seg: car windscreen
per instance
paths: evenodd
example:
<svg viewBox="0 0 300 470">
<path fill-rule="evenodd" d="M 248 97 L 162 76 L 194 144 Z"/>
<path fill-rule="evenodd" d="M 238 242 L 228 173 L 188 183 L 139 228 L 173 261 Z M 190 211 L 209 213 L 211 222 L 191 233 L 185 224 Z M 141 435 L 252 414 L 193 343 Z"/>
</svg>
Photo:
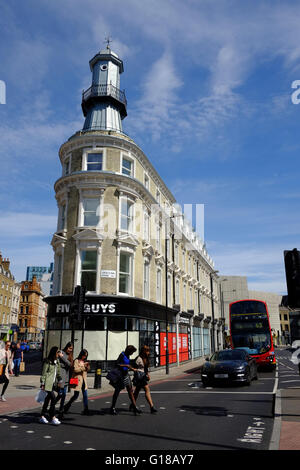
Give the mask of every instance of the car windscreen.
<svg viewBox="0 0 300 470">
<path fill-rule="evenodd" d="M 212 360 L 218 361 L 222 361 L 224 360 L 228 361 L 241 360 L 245 360 L 246 358 L 246 354 L 244 351 L 240 350 L 239 351 L 235 350 L 225 350 L 227 351 L 222 351 L 218 352 L 213 355 Z"/>
</svg>

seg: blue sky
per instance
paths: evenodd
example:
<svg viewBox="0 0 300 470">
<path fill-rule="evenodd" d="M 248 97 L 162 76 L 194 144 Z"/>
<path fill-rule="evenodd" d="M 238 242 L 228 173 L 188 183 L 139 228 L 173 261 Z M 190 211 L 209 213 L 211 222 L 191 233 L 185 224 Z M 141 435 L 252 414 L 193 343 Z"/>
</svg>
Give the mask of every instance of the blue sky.
<svg viewBox="0 0 300 470">
<path fill-rule="evenodd" d="M 36 1 L 0 0 L 0 79 L 6 83 L 6 104 L 0 104 L 0 249 L 4 257 L 10 257 L 12 271 L 18 281 L 24 279 L 27 265 L 49 265 L 53 256 L 50 240 L 56 229 L 57 209 L 53 186 L 61 173 L 58 152 L 59 146 L 76 131 L 81 129 L 84 121 L 81 109 L 81 90 L 90 87 L 91 78 L 88 61 L 104 46 L 104 37 L 112 36 L 112 48 L 123 59 L 125 71 L 121 78 L 121 88 L 125 89 L 128 102 L 128 116 L 123 122 L 124 130 L 137 142 L 181 204 L 205 204 L 205 239 L 208 251 L 221 275 L 247 275 L 249 288 L 285 294 L 286 290 L 283 250 L 299 248 L 300 106 L 292 103 L 292 82 L 300 79 L 300 17 L 298 1 L 218 0 L 151 0 L 144 2 L 137 0 L 66 0 Z"/>
</svg>

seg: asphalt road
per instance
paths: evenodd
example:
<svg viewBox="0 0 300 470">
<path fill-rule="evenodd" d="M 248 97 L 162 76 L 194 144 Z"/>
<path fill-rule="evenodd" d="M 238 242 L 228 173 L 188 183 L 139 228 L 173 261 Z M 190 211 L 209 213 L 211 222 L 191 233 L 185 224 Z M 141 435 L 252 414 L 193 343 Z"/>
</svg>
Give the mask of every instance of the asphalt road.
<svg viewBox="0 0 300 470">
<path fill-rule="evenodd" d="M 188 450 L 194 451 L 207 450 L 268 450 L 273 428 L 273 395 L 278 383 L 275 372 L 259 371 L 259 381 L 253 381 L 251 386 L 226 386 L 220 385 L 207 389 L 202 388 L 199 373 L 186 374 L 178 378 L 158 383 L 151 387 L 153 400 L 158 411 L 157 415 L 151 415 L 143 393 L 140 395 L 138 404 L 144 412 L 141 416 L 135 416 L 129 410 L 129 400 L 126 393 L 121 393 L 117 404 L 118 416 L 109 415 L 111 396 L 106 395 L 90 400 L 91 417 L 81 416 L 82 402 L 76 402 L 60 426 L 43 425 L 38 423 L 40 408 L 29 413 L 19 413 L 0 418 L 0 436 L 1 448 L 9 450 L 71 449 L 82 450 L 104 450 L 109 457 L 119 451 L 133 452 L 139 449 L 153 451 L 172 450 L 185 456 Z M 283 376 L 290 362 L 288 357 L 279 360 L 288 362 L 282 369 Z M 286 353 L 280 352 L 281 357 Z"/>
</svg>

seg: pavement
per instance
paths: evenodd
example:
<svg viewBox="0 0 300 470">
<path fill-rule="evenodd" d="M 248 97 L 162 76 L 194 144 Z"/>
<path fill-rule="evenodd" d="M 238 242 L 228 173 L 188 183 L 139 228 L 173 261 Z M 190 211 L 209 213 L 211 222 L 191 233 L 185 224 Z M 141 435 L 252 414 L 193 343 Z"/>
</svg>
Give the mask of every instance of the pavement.
<svg viewBox="0 0 300 470">
<path fill-rule="evenodd" d="M 300 450 L 300 388 L 295 387 L 284 390 L 278 390 L 275 397 L 274 416 L 274 426 L 269 450 Z M 34 399 L 39 390 L 40 386 L 40 375 L 36 374 L 22 374 L 18 377 L 12 376 L 7 390 L 5 396 L 7 402 L 0 402 L 0 416 L 36 409 L 41 407 Z M 204 362 L 204 358 L 202 358 L 177 365 L 170 365 L 168 376 L 164 367 L 151 371 L 151 384 L 167 381 L 171 379 L 178 378 L 184 375 L 192 372 L 200 368 Z M 113 390 L 105 376 L 101 377 L 101 388 L 94 389 L 94 376 L 88 376 L 88 392 L 89 400 L 106 396 L 110 398 L 113 394 Z M 2 385 L 0 385 L 0 390 L 2 389 Z"/>
</svg>

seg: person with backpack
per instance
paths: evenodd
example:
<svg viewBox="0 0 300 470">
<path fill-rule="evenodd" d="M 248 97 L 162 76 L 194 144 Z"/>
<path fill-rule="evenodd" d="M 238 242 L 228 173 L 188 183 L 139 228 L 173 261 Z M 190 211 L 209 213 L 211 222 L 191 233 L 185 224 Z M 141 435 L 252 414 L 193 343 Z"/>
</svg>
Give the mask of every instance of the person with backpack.
<svg viewBox="0 0 300 470">
<path fill-rule="evenodd" d="M 47 358 L 44 360 L 41 378 L 40 377 L 41 389 L 48 393 L 47 394 L 42 409 L 40 419 L 40 423 L 45 424 L 49 423 L 49 422 L 45 416 L 47 412 L 48 407 L 50 402 L 49 416 L 50 424 L 57 425 L 62 424 L 55 416 L 55 402 L 56 398 L 55 391 L 56 385 L 61 386 L 62 382 L 61 372 L 59 358 L 62 357 L 62 353 L 57 346 L 51 347 L 51 349 Z"/>
<path fill-rule="evenodd" d="M 131 379 L 129 375 L 129 370 L 138 371 L 134 367 L 130 365 L 130 361 L 129 357 L 137 350 L 133 345 L 128 345 L 124 352 L 121 352 L 118 358 L 116 363 L 116 367 L 120 370 L 121 374 L 120 380 L 114 385 L 115 389 L 110 410 L 110 414 L 117 415 L 117 412 L 115 406 L 119 395 L 121 390 L 125 388 L 127 389 L 127 392 L 131 402 L 131 409 L 136 414 L 134 415 L 141 414 L 141 410 L 136 407 L 135 397 L 134 399 L 132 384 Z"/>
<path fill-rule="evenodd" d="M 150 364 L 149 355 L 150 357 L 150 349 L 147 345 L 143 345 L 141 349 L 139 355 L 135 361 L 137 368 L 138 372 L 136 372 L 133 382 L 134 386 L 135 384 L 134 397 L 136 402 L 141 389 L 145 390 L 145 396 L 148 403 L 150 407 L 150 411 L 152 414 L 157 413 L 157 409 L 154 407 L 149 386 L 150 376 L 149 374 L 150 370 L 149 368 Z M 129 406 L 132 407 L 132 405 Z"/>
</svg>

